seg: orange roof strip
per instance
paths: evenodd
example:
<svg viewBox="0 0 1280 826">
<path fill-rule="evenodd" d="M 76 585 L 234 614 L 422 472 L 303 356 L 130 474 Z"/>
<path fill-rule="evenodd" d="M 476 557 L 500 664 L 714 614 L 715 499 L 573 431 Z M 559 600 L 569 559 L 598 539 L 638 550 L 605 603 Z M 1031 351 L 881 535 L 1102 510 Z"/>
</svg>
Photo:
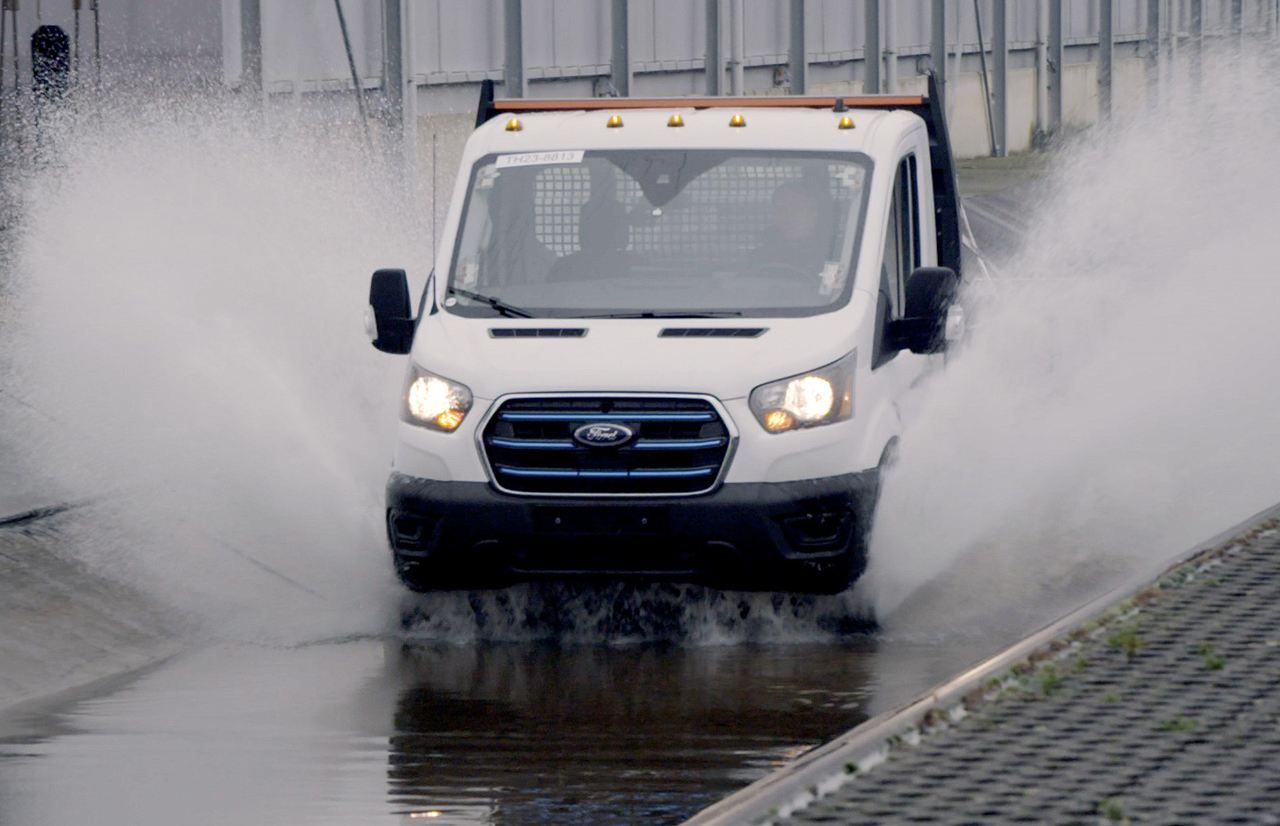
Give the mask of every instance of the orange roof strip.
<svg viewBox="0 0 1280 826">
<path fill-rule="evenodd" d="M 843 100 L 844 106 L 851 109 L 862 108 L 882 109 L 921 106 L 926 103 L 926 97 L 919 96 L 870 95 L 868 96 L 823 97 L 795 96 L 648 98 L 531 99 L 526 98 L 494 100 L 493 107 L 495 112 L 516 112 L 590 110 L 739 108 L 834 108 L 838 100 Z"/>
</svg>

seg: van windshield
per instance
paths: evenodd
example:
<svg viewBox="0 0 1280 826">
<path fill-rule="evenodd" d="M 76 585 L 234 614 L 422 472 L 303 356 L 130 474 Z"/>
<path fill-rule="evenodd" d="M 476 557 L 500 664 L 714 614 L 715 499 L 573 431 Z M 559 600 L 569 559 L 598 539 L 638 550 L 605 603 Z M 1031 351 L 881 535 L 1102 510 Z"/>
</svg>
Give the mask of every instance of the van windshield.
<svg viewBox="0 0 1280 826">
<path fill-rule="evenodd" d="M 828 312 L 846 304 L 851 290 L 850 264 L 856 257 L 872 163 L 865 155 L 727 150 L 565 150 L 488 156 L 475 165 L 453 259 L 445 304 L 451 312 L 477 316 L 512 315 L 547 317 L 805 316 Z"/>
</svg>

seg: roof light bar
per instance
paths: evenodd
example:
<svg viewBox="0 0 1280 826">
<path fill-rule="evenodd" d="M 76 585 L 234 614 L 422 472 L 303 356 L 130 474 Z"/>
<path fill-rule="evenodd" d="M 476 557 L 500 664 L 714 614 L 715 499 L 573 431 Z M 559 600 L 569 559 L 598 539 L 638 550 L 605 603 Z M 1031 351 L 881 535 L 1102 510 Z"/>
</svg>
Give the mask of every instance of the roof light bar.
<svg viewBox="0 0 1280 826">
<path fill-rule="evenodd" d="M 923 96 L 897 95 L 873 95 L 837 97 L 779 96 L 749 97 L 613 98 L 557 99 L 520 98 L 494 99 L 491 112 L 507 113 L 577 110 L 581 111 L 602 110 L 658 109 L 663 110 L 725 108 L 741 109 L 758 108 L 778 109 L 801 108 L 834 110 L 837 102 L 841 100 L 847 109 L 871 109 L 882 110 L 923 106 L 928 99 Z"/>
</svg>

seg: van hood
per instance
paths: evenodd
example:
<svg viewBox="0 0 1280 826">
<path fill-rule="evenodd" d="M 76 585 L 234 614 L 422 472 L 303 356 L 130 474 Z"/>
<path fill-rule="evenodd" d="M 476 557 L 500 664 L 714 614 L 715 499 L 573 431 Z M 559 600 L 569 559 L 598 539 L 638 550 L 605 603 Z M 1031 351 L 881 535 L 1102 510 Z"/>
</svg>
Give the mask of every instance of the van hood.
<svg viewBox="0 0 1280 826">
<path fill-rule="evenodd" d="M 468 318 L 441 311 L 423 318 L 416 333 L 411 359 L 422 368 L 468 386 L 476 397 L 488 399 L 515 393 L 596 392 L 654 392 L 710 394 L 722 400 L 746 397 L 755 386 L 829 364 L 852 350 L 871 303 L 865 293 L 855 290 L 849 305 L 835 312 L 804 318 L 678 319 L 542 319 Z M 581 335 L 554 335 L 553 330 L 585 330 Z M 693 331 L 682 335 L 661 335 L 664 330 Z M 522 331 L 545 331 L 537 336 Z M 701 331 L 720 331 L 716 336 Z"/>
</svg>

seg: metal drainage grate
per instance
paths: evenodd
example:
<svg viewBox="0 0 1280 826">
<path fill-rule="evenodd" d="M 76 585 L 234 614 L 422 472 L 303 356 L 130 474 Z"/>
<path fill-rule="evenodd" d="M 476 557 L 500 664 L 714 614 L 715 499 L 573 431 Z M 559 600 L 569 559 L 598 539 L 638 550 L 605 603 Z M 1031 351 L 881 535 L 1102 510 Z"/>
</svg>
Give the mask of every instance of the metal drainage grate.
<svg viewBox="0 0 1280 826">
<path fill-rule="evenodd" d="M 512 399 L 504 403 L 490 419 L 482 435 L 485 455 L 498 487 L 509 492 L 530 494 L 593 495 L 687 495 L 705 492 L 715 487 L 729 452 L 731 432 L 714 405 L 706 399 L 678 397 L 552 397 Z M 574 439 L 575 431 L 590 424 L 619 425 L 631 432 L 632 436 L 616 446 L 585 446 Z"/>
</svg>

